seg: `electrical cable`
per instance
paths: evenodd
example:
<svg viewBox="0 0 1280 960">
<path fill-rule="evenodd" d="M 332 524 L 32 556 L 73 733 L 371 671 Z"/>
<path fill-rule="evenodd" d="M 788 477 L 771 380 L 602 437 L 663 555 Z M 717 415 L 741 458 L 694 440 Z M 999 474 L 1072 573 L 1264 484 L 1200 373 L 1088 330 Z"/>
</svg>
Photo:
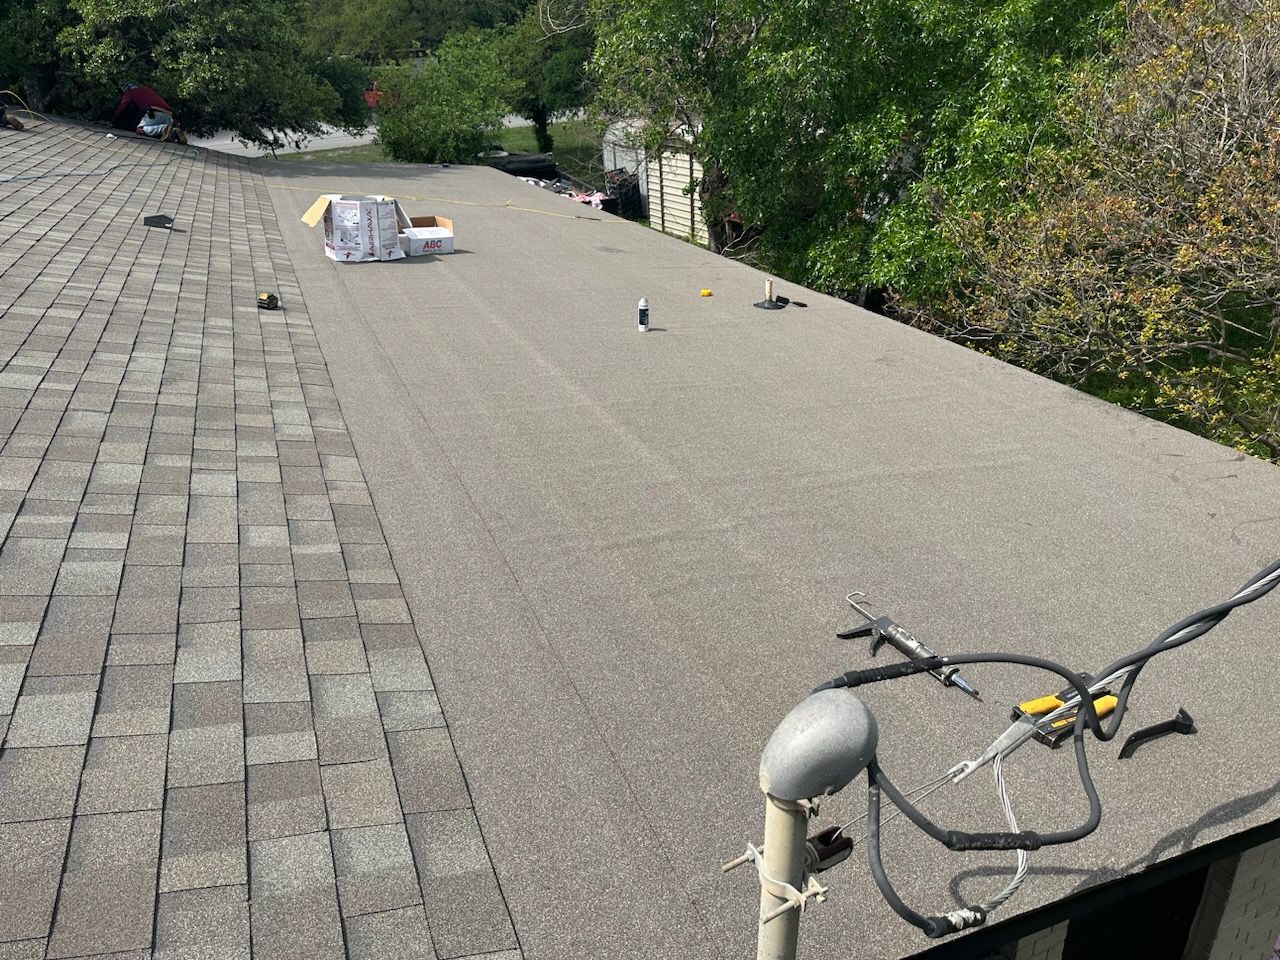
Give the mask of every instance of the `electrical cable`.
<svg viewBox="0 0 1280 960">
<path fill-rule="evenodd" d="M 1076 674 L 1053 660 L 1003 652 L 979 653 L 927 658 L 860 671 L 851 671 L 823 685 L 818 689 L 850 687 L 927 672 L 944 666 L 978 663 L 1007 663 L 1036 667 L 1060 675 L 1077 696 L 1057 711 L 1036 721 L 1037 726 L 1067 709 L 1077 709 L 1072 738 L 1078 773 L 1091 809 L 1086 821 L 1073 829 L 1049 832 L 1018 830 L 1004 783 L 1002 763 L 996 767 L 997 785 L 1010 830 L 1006 832 L 980 833 L 945 830 L 929 819 L 890 781 L 874 756 L 868 765 L 868 856 L 872 875 L 885 900 L 902 917 L 934 939 L 985 922 L 988 910 L 1004 903 L 1026 877 L 1025 862 L 1019 857 L 1019 868 L 1007 888 L 984 904 L 963 907 L 941 917 L 926 917 L 907 906 L 892 888 L 881 859 L 880 830 L 881 791 L 924 832 L 953 851 L 1010 849 L 1022 852 L 1081 839 L 1096 830 L 1101 818 L 1101 801 L 1089 770 L 1084 738 L 1085 728 L 1104 743 L 1116 735 L 1127 707 L 1128 696 L 1140 672 L 1154 656 L 1183 645 L 1213 629 L 1235 609 L 1267 595 L 1280 581 L 1280 559 L 1252 576 L 1230 599 L 1192 614 L 1162 632 L 1152 643 L 1127 656 L 1120 658 L 1101 671 L 1102 679 L 1092 683 L 1096 687 L 1125 677 L 1110 724 L 1104 727 L 1096 712 L 1088 686 Z M 992 759 L 1002 761 L 1001 752 Z"/>
</svg>

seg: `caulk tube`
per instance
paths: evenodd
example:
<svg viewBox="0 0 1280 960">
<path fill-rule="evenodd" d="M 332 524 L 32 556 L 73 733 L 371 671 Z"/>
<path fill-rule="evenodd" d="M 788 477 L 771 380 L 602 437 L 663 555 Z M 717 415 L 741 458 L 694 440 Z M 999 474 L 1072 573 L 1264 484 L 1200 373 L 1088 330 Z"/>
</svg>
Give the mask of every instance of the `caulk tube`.
<svg viewBox="0 0 1280 960">
<path fill-rule="evenodd" d="M 637 321 L 638 325 L 638 331 L 642 333 L 647 332 L 649 325 L 649 307 L 647 299 L 642 297 L 638 303 Z"/>
</svg>

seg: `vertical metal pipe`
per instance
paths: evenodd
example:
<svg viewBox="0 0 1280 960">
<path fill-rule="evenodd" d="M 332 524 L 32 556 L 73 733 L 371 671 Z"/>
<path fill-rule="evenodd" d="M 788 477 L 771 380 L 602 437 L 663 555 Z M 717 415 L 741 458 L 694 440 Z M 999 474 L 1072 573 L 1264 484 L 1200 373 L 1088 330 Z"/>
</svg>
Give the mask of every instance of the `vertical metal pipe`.
<svg viewBox="0 0 1280 960">
<path fill-rule="evenodd" d="M 798 804 L 778 799 L 766 794 L 766 802 L 763 856 L 763 869 L 770 877 L 800 889 L 803 881 L 806 842 L 807 814 Z M 800 920 L 800 909 L 789 909 L 767 923 L 759 924 L 757 960 L 795 960 Z M 761 887 L 761 916 L 765 916 L 787 901 Z"/>
</svg>

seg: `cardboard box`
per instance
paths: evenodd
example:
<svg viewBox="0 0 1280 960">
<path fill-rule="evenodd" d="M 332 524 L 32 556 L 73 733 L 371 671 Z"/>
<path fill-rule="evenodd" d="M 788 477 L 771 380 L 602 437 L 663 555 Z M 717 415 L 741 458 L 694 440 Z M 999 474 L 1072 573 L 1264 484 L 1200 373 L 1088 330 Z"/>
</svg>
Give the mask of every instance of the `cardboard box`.
<svg viewBox="0 0 1280 960">
<path fill-rule="evenodd" d="M 389 261 L 409 256 L 452 253 L 454 249 L 453 221 L 449 218 L 434 216 L 409 217 L 397 200 L 384 196 L 349 196 L 333 194 L 320 196 L 302 217 L 303 222 L 314 228 L 323 219 L 326 255 L 337 262 Z"/>
<path fill-rule="evenodd" d="M 400 219 L 409 220 L 393 198 L 382 196 L 350 196 L 333 194 L 321 196 L 302 217 L 302 221 L 313 227 L 323 219 L 326 256 L 336 261 L 347 263 L 396 260 L 405 257 L 399 239 Z"/>
<path fill-rule="evenodd" d="M 453 224 L 451 219 L 437 216 L 421 216 L 409 218 L 409 225 L 402 227 L 400 235 L 402 248 L 408 256 L 416 256 L 432 254 L 448 254 L 453 252 L 454 246 Z"/>
</svg>

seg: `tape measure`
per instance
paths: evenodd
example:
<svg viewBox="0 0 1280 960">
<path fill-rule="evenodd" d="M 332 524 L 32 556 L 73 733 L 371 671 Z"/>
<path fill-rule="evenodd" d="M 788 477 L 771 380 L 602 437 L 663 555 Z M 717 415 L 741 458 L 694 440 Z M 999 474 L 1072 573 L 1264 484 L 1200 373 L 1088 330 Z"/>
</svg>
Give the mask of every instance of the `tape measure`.
<svg viewBox="0 0 1280 960">
<path fill-rule="evenodd" d="M 259 309 L 273 310 L 278 309 L 280 300 L 275 294 L 267 293 L 259 293 L 257 301 L 257 305 Z"/>
</svg>

